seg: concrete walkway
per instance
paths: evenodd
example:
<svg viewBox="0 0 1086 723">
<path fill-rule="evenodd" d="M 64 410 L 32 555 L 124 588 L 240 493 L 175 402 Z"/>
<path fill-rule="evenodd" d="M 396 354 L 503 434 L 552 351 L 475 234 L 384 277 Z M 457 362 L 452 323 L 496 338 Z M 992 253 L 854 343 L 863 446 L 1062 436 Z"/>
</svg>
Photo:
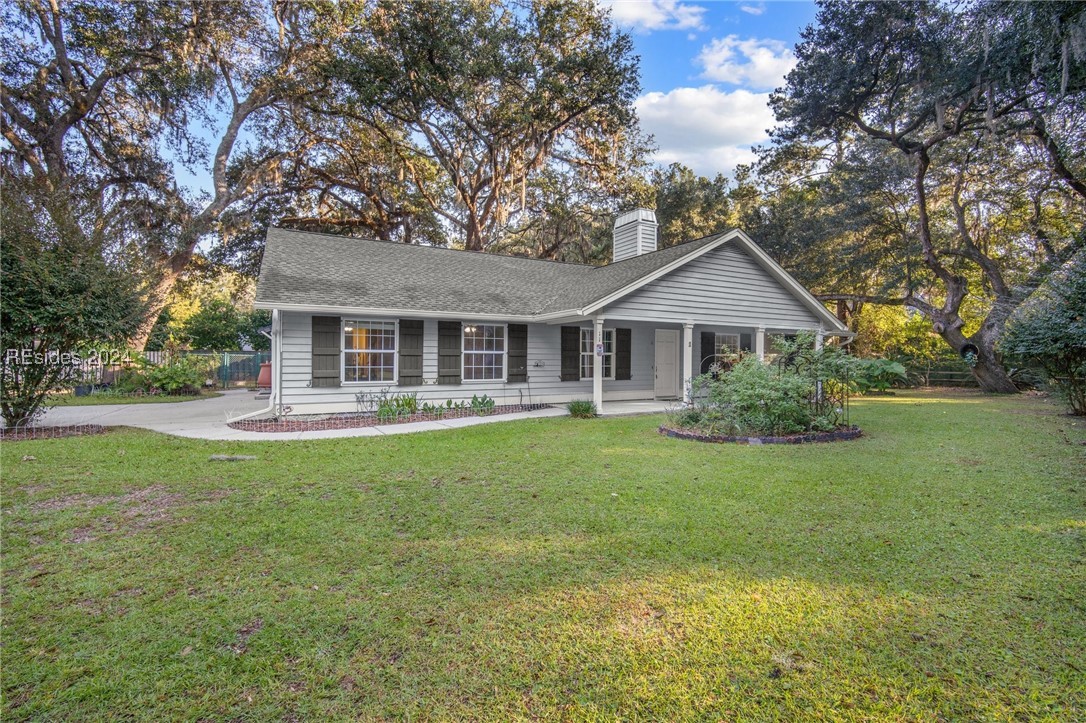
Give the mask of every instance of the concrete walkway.
<svg viewBox="0 0 1086 723">
<path fill-rule="evenodd" d="M 682 406 L 682 400 L 631 400 L 627 401 L 604 401 L 602 417 L 648 414 L 657 414 L 666 413 Z"/>
<path fill-rule="evenodd" d="M 131 426 L 183 437 L 199 439 L 253 441 L 319 439 L 353 437 L 367 437 L 461 428 L 475 425 L 523 419 L 563 416 L 567 413 L 564 408 L 550 407 L 534 411 L 488 417 L 477 417 L 344 429 L 281 433 L 269 433 L 238 430 L 226 426 L 227 420 L 267 408 L 267 400 L 255 400 L 255 393 L 244 390 L 231 390 L 218 397 L 188 402 L 56 407 L 48 410 L 38 424 L 42 426 L 88 424 L 100 424 L 106 426 Z"/>
<path fill-rule="evenodd" d="M 218 397 L 188 402 L 56 407 L 48 410 L 39 424 L 43 426 L 87 424 L 100 424 L 106 426 L 131 426 L 182 437 L 213 440 L 264 441 L 275 440 L 299 440 L 378 436 L 462 428 L 482 424 L 528 419 L 564 416 L 567 412 L 564 407 L 549 407 L 539 410 L 487 417 L 474 417 L 355 428 L 281 433 L 256 432 L 233 429 L 225 424 L 228 420 L 267 408 L 267 401 L 254 399 L 255 393 L 244 390 L 230 390 Z M 602 417 L 664 413 L 680 405 L 678 401 L 637 400 L 605 402 Z"/>
</svg>

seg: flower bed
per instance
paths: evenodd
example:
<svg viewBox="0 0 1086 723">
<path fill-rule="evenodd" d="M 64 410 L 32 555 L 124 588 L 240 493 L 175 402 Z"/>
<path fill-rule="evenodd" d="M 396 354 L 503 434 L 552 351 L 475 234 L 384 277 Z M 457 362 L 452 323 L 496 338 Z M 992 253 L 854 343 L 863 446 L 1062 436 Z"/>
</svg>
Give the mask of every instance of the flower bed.
<svg viewBox="0 0 1086 723">
<path fill-rule="evenodd" d="M 30 426 L 7 428 L 0 429 L 0 440 L 9 441 L 71 437 L 105 433 L 105 427 L 97 424 L 80 424 L 76 425 L 47 426 L 43 427 Z"/>
<path fill-rule="evenodd" d="M 859 438 L 863 434 L 857 426 L 844 427 L 828 432 L 817 432 L 780 436 L 736 436 L 710 435 L 693 430 L 669 427 L 665 425 L 659 428 L 660 433 L 670 437 L 704 442 L 717 443 L 760 444 L 794 444 L 828 442 L 849 440 Z"/>
<path fill-rule="evenodd" d="M 440 414 L 422 412 L 390 418 L 377 416 L 371 413 L 345 413 L 326 415 L 304 415 L 263 419 L 240 420 L 229 424 L 231 428 L 247 431 L 278 433 L 347 429 L 375 426 L 473 417 L 492 416 L 533 411 L 550 407 L 548 404 L 498 405 L 487 411 L 477 411 L 470 408 L 458 409 L 450 409 Z"/>
</svg>

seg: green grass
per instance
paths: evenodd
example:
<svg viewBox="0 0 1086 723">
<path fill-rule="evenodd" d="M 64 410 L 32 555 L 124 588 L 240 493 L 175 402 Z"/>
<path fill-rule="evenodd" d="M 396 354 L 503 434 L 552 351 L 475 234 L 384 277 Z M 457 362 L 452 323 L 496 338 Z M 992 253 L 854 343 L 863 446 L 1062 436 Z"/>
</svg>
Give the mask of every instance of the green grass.
<svg viewBox="0 0 1086 723">
<path fill-rule="evenodd" d="M 141 396 L 104 394 L 93 393 L 85 396 L 78 397 L 73 394 L 58 394 L 49 397 L 46 406 L 50 407 L 61 406 L 89 406 L 131 404 L 170 403 L 185 402 L 222 396 L 222 392 L 208 392 L 197 395 L 145 395 Z"/>
<path fill-rule="evenodd" d="M 908 393 L 854 403 L 853 420 L 867 431 L 865 439 L 837 444 L 751 447 L 700 444 L 658 436 L 659 417 L 533 420 L 422 435 L 280 443 L 202 442 L 131 430 L 84 438 L 3 444 L 4 720 L 558 719 L 735 720 L 1081 720 L 1086 714 L 1086 471 L 1083 425 L 1043 399 Z M 208 462 L 212 453 L 251 454 L 255 462 Z"/>
</svg>

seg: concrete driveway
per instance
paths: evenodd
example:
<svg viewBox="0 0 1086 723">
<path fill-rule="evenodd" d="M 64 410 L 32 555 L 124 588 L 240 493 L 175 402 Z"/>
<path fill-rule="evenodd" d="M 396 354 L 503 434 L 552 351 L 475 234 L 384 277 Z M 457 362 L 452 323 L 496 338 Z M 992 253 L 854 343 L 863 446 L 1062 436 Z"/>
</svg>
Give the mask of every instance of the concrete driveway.
<svg viewBox="0 0 1086 723">
<path fill-rule="evenodd" d="M 230 419 L 267 408 L 267 400 L 255 400 L 255 393 L 243 390 L 231 390 L 219 397 L 188 402 L 58 407 L 49 409 L 38 424 L 42 426 L 84 424 L 98 424 L 106 426 L 131 426 L 183 437 L 215 440 L 276 441 L 375 436 L 444 430 L 497 422 L 567 415 L 565 408 L 552 407 L 526 412 L 486 417 L 477 417 L 343 429 L 280 433 L 255 432 L 230 428 L 225 423 Z"/>
<path fill-rule="evenodd" d="M 181 436 L 206 437 L 209 432 L 227 434 L 234 431 L 225 426 L 226 421 L 244 414 L 264 409 L 268 406 L 267 400 L 255 400 L 256 393 L 245 390 L 230 390 L 217 397 L 185 402 L 54 407 L 48 410 L 38 424 L 42 426 L 84 424 L 98 424 L 106 426 L 132 426 Z"/>
</svg>

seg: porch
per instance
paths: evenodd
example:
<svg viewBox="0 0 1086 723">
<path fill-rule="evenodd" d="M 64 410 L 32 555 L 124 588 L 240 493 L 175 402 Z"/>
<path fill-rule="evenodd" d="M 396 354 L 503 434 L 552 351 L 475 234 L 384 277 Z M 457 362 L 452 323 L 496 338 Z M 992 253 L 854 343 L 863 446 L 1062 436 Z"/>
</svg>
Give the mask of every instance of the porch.
<svg viewBox="0 0 1086 723">
<path fill-rule="evenodd" d="M 667 322 L 656 319 L 598 316 L 581 321 L 591 324 L 583 333 L 581 379 L 592 384 L 592 400 L 601 416 L 660 413 L 676 408 L 689 401 L 691 379 L 707 370 L 714 361 L 729 362 L 747 355 L 763 360 L 773 357 L 772 336 L 795 334 L 803 329 L 767 325 L 741 326 L 723 320 L 719 323 Z M 639 384 L 637 394 L 631 389 L 622 392 L 614 380 L 615 329 L 634 328 L 627 336 L 634 368 L 644 370 L 640 378 L 650 382 L 651 390 Z M 825 334 L 823 329 L 813 328 L 818 346 L 822 344 Z"/>
</svg>

